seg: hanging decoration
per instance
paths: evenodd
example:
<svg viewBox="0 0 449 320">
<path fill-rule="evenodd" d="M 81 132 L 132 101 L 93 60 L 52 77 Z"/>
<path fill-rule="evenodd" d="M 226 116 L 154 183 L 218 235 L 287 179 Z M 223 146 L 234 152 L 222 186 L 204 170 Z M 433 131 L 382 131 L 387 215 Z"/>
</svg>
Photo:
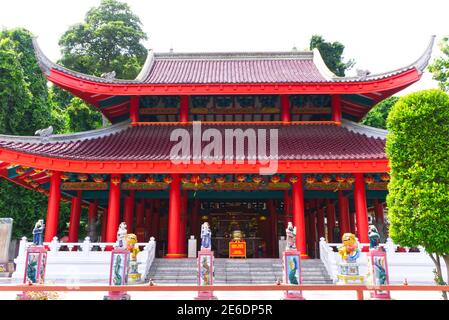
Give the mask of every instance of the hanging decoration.
<svg viewBox="0 0 449 320">
<path fill-rule="evenodd" d="M 28 176 L 24 178 L 24 182 L 29 183 L 33 181 L 34 180 L 30 177 Z"/>
<path fill-rule="evenodd" d="M 34 181 L 30 183 L 30 186 L 34 188 L 37 188 L 39 185 L 40 184 Z"/>
<path fill-rule="evenodd" d="M 335 179 L 337 183 L 338 182 L 340 184 L 345 182 L 346 181 L 345 177 L 341 176 L 342 175 L 337 175 Z"/>
<path fill-rule="evenodd" d="M 225 182 L 225 178 L 224 176 L 220 176 L 216 178 L 216 182 L 219 184 L 223 184 Z"/>
<path fill-rule="evenodd" d="M 70 179 L 70 175 L 66 173 L 62 173 L 61 176 L 61 178 L 64 182 Z"/>
<path fill-rule="evenodd" d="M 290 183 L 292 183 L 293 184 L 298 182 L 298 177 L 295 175 L 294 175 L 290 177 Z"/>
<path fill-rule="evenodd" d="M 202 181 L 205 185 L 207 185 L 211 183 L 212 182 L 212 178 L 210 176 L 206 176 Z"/>
<path fill-rule="evenodd" d="M 192 175 L 190 179 L 190 182 L 196 185 L 201 182 L 199 181 L 201 180 L 199 175 Z"/>
<path fill-rule="evenodd" d="M 271 181 L 274 183 L 276 183 L 280 182 L 281 179 L 280 176 L 276 175 L 274 175 L 271 177 Z"/>
<path fill-rule="evenodd" d="M 155 182 L 155 178 L 152 176 L 148 176 L 145 180 L 146 182 L 150 184 L 154 184 Z"/>
<path fill-rule="evenodd" d="M 328 175 L 323 175 L 321 179 L 322 182 L 326 184 L 329 184 L 332 180 L 332 178 Z"/>
<path fill-rule="evenodd" d="M 86 174 L 79 174 L 78 176 L 78 180 L 81 180 L 79 181 L 84 182 L 88 180 L 88 175 Z"/>
<path fill-rule="evenodd" d="M 380 177 L 380 179 L 384 182 L 386 182 L 390 180 L 390 178 L 389 174 L 382 174 Z"/>
<path fill-rule="evenodd" d="M 15 174 L 21 175 L 25 173 L 25 172 L 24 168 L 23 168 L 19 166 L 20 167 L 17 167 L 15 171 L 17 173 Z"/>
<path fill-rule="evenodd" d="M 128 182 L 132 184 L 134 184 L 138 182 L 138 178 L 134 176 L 132 176 L 128 178 Z"/>
<path fill-rule="evenodd" d="M 351 176 L 349 176 L 346 178 L 346 182 L 350 184 L 353 184 L 355 181 L 355 177 Z"/>
<path fill-rule="evenodd" d="M 252 179 L 254 183 L 258 184 L 262 181 L 262 177 L 258 175 L 257 175 L 252 178 Z"/>
<path fill-rule="evenodd" d="M 100 183 L 104 182 L 104 180 L 103 176 L 94 176 L 93 180 L 94 180 L 95 183 Z"/>
<path fill-rule="evenodd" d="M 172 181 L 173 180 L 171 176 L 170 175 L 166 175 L 163 179 L 163 180 L 165 183 L 170 184 Z"/>
<path fill-rule="evenodd" d="M 372 176 L 368 176 L 365 178 L 365 182 L 370 185 L 370 184 L 374 183 L 374 177 Z"/>
<path fill-rule="evenodd" d="M 189 182 L 189 178 L 188 180 L 187 176 L 183 176 L 181 179 L 181 183 L 183 184 L 187 184 Z"/>
<path fill-rule="evenodd" d="M 314 176 L 307 176 L 306 178 L 306 182 L 309 184 L 311 184 L 315 182 L 316 180 Z"/>
<path fill-rule="evenodd" d="M 111 178 L 111 180 L 112 184 L 117 185 L 121 182 L 121 181 L 120 177 L 115 176 Z"/>
<path fill-rule="evenodd" d="M 246 181 L 246 176 L 244 175 L 239 175 L 236 177 L 237 181 L 241 183 Z"/>
</svg>

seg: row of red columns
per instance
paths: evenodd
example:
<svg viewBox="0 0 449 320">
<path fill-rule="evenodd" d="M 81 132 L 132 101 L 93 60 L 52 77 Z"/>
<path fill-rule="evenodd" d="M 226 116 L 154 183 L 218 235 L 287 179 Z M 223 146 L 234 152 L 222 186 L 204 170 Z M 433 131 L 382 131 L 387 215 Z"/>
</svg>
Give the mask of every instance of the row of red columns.
<svg viewBox="0 0 449 320">
<path fill-rule="evenodd" d="M 187 192 L 181 192 L 180 174 L 173 174 L 169 192 L 168 241 L 168 250 L 167 257 L 185 257 L 186 247 Z M 102 235 L 106 242 L 115 242 L 120 216 L 120 175 L 112 175 L 110 184 L 108 208 L 103 217 L 103 226 Z M 297 174 L 298 182 L 292 184 L 292 201 L 293 223 L 297 228 L 298 232 L 296 245 L 301 254 L 306 257 L 306 226 L 305 219 L 304 194 L 302 180 L 302 174 Z M 368 222 L 364 179 L 362 173 L 355 173 L 355 188 L 354 192 L 357 230 L 359 240 L 364 243 L 368 242 Z M 61 176 L 60 172 L 54 172 L 50 180 L 50 191 L 46 226 L 45 241 L 49 243 L 56 234 L 58 222 L 60 195 L 60 184 Z M 156 221 L 159 217 L 156 210 L 152 207 L 145 209 L 144 199 L 136 203 L 136 232 L 143 226 L 146 219 L 147 228 L 156 226 Z M 342 233 L 351 232 L 355 228 L 350 226 L 355 222 L 349 212 L 348 200 L 339 190 L 338 195 L 338 201 L 340 216 L 339 224 Z M 81 208 L 81 191 L 72 200 L 72 206 L 69 231 L 69 242 L 77 242 Z M 132 232 L 135 197 L 134 192 L 130 192 L 129 196 L 125 197 L 125 204 L 124 219 L 128 226 L 128 230 Z M 324 237 L 324 212 L 323 208 L 318 208 L 316 216 L 311 217 L 309 221 L 315 229 L 318 225 L 318 237 Z M 328 232 L 329 238 L 333 239 L 333 229 L 335 225 L 335 206 L 328 202 L 327 204 Z M 286 224 L 289 220 L 290 204 L 288 193 L 286 191 L 285 198 Z M 97 203 L 92 203 L 89 207 L 89 220 L 93 219 L 97 210 Z M 191 233 L 194 233 L 197 222 L 197 216 L 192 212 L 191 219 Z M 272 235 L 276 233 L 277 222 L 272 211 L 273 218 L 270 222 Z M 383 216 L 383 209 L 382 204 L 376 204 L 376 212 L 382 212 L 379 216 Z M 193 206 L 199 206 L 196 201 Z M 271 251 L 276 251 L 273 245 Z M 272 236 L 272 240 L 278 237 Z"/>
</svg>

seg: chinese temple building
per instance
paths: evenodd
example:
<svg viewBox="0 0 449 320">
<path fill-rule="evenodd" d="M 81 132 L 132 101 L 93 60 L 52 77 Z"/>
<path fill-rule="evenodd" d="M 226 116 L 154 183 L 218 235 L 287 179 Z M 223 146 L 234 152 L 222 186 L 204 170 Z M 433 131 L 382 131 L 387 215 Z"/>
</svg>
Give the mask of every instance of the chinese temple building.
<svg viewBox="0 0 449 320">
<path fill-rule="evenodd" d="M 201 222 L 208 221 L 213 231 L 213 249 L 218 256 L 227 256 L 227 245 L 233 231 L 241 230 L 247 243 L 248 257 L 279 257 L 278 238 L 284 236 L 287 222 L 292 221 L 297 228 L 297 247 L 304 257 L 316 257 L 319 239 L 324 236 L 328 242 L 339 242 L 343 233 L 350 232 L 356 233 L 361 243 L 368 243 L 368 223 L 383 225 L 389 167 L 385 152 L 386 131 L 357 124 L 373 106 L 419 80 L 430 58 L 433 44 L 433 37 L 423 55 L 406 67 L 379 74 L 360 72 L 354 77 L 336 77 L 326 66 L 317 50 L 310 52 L 196 53 L 149 53 L 146 62 L 136 80 L 119 80 L 109 74 L 99 77 L 78 73 L 51 62 L 34 42 L 38 62 L 48 80 L 90 104 L 100 111 L 113 125 L 97 130 L 64 135 L 20 136 L 0 136 L 0 175 L 13 182 L 48 195 L 45 236 L 46 243 L 57 237 L 60 201 L 71 201 L 71 213 L 68 234 L 69 242 L 78 242 L 80 223 L 81 207 L 88 207 L 88 224 L 102 224 L 97 239 L 106 242 L 115 242 L 119 222 L 125 221 L 129 232 L 136 233 L 140 241 L 147 241 L 151 235 L 158 241 L 159 255 L 172 258 L 187 257 L 187 239 L 192 235 L 199 239 Z M 180 142 L 190 152 L 172 152 Z M 217 156 L 217 148 L 227 149 L 223 157 Z M 226 138 L 231 134 L 232 145 L 229 149 Z M 251 156 L 256 144 L 259 157 Z M 275 162 L 275 171 L 267 170 Z M 240 147 L 243 157 L 236 152 Z"/>
</svg>

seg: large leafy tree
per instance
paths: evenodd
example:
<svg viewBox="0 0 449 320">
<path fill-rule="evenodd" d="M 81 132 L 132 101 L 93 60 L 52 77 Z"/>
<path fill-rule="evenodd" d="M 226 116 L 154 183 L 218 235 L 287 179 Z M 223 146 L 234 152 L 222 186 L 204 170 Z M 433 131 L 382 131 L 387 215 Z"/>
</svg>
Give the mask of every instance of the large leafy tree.
<svg viewBox="0 0 449 320">
<path fill-rule="evenodd" d="M 143 30 L 139 17 L 133 13 L 128 5 L 114 0 L 102 0 L 100 5 L 89 10 L 83 23 L 77 24 L 71 27 L 64 33 L 59 42 L 62 52 L 61 64 L 71 69 L 84 73 L 99 76 L 104 73 L 115 71 L 117 78 L 126 79 L 132 79 L 137 76 L 147 56 L 147 50 L 140 42 L 148 38 Z"/>
<path fill-rule="evenodd" d="M 361 123 L 369 126 L 383 129 L 387 129 L 386 123 L 388 115 L 390 111 L 393 106 L 399 99 L 400 97 L 392 96 L 379 103 L 372 108 L 362 120 Z"/>
<path fill-rule="evenodd" d="M 429 70 L 433 73 L 433 79 L 437 80 L 441 89 L 445 91 L 449 91 L 449 37 L 444 37 L 439 44 L 440 48 L 444 55 L 443 57 L 439 57 L 434 60 L 429 66 Z"/>
<path fill-rule="evenodd" d="M 62 56 L 59 63 L 68 68 L 76 71 L 97 76 L 114 71 L 117 78 L 126 79 L 134 79 L 140 71 L 146 59 L 147 51 L 141 42 L 147 39 L 147 34 L 143 31 L 139 17 L 133 13 L 127 4 L 114 0 L 102 0 L 100 5 L 89 10 L 83 22 L 70 27 L 61 37 L 59 43 L 61 47 Z M 97 128 L 102 126 L 104 120 L 99 112 L 78 99 L 74 99 L 72 95 L 59 88 L 53 88 L 54 95 L 60 106 L 67 114 L 69 121 L 69 131 L 88 130 Z"/>
<path fill-rule="evenodd" d="M 403 97 L 393 106 L 387 120 L 387 127 L 389 131 L 387 138 L 386 151 L 391 165 L 391 178 L 387 200 L 389 210 L 388 215 L 390 223 L 390 235 L 394 241 L 402 246 L 412 247 L 423 246 L 436 265 L 438 283 L 443 283 L 440 259 L 444 259 L 449 272 L 449 160 L 449 96 L 442 91 L 434 89 L 417 92 Z"/>
<path fill-rule="evenodd" d="M 46 127 L 52 124 L 57 128 L 64 128 L 64 119 L 54 119 L 56 115 L 51 109 L 52 103 L 47 91 L 46 81 L 40 70 L 34 55 L 31 39 L 31 33 L 24 29 L 14 29 L 10 30 L 1 30 L 0 35 L 0 134 L 33 135 L 36 130 Z M 15 237 L 29 235 L 36 220 L 45 217 L 46 197 L 38 193 L 16 185 L 4 179 L 0 179 L 0 216 L 14 218 L 14 228 L 13 233 Z M 61 217 L 67 216 L 68 212 L 67 206 L 62 206 Z"/>
<path fill-rule="evenodd" d="M 353 67 L 355 62 L 352 58 L 346 62 L 343 61 L 343 54 L 345 47 L 342 43 L 338 42 L 328 42 L 320 35 L 313 35 L 310 41 L 310 50 L 317 48 L 319 51 L 326 65 L 335 75 L 340 76 L 345 76 L 345 72 Z"/>
</svg>

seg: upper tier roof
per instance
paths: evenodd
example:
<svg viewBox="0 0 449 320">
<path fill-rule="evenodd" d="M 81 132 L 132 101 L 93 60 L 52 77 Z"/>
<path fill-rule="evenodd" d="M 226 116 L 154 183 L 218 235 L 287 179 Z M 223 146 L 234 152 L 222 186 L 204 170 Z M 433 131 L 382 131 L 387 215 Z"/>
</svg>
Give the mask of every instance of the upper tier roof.
<svg viewBox="0 0 449 320">
<path fill-rule="evenodd" d="M 430 58 L 434 41 L 433 35 L 428 46 L 420 58 L 411 64 L 395 70 L 377 74 L 371 74 L 353 77 L 337 77 L 327 68 L 318 50 L 303 52 L 292 51 L 288 52 L 240 52 L 218 53 L 154 53 L 150 50 L 144 66 L 135 80 L 108 79 L 84 74 L 68 69 L 50 61 L 43 53 L 34 38 L 33 42 L 40 67 L 48 76 L 53 69 L 84 80 L 101 83 L 116 84 L 249 84 L 276 83 L 302 83 L 363 82 L 383 79 L 415 68 L 419 73 L 423 72 Z"/>
</svg>

